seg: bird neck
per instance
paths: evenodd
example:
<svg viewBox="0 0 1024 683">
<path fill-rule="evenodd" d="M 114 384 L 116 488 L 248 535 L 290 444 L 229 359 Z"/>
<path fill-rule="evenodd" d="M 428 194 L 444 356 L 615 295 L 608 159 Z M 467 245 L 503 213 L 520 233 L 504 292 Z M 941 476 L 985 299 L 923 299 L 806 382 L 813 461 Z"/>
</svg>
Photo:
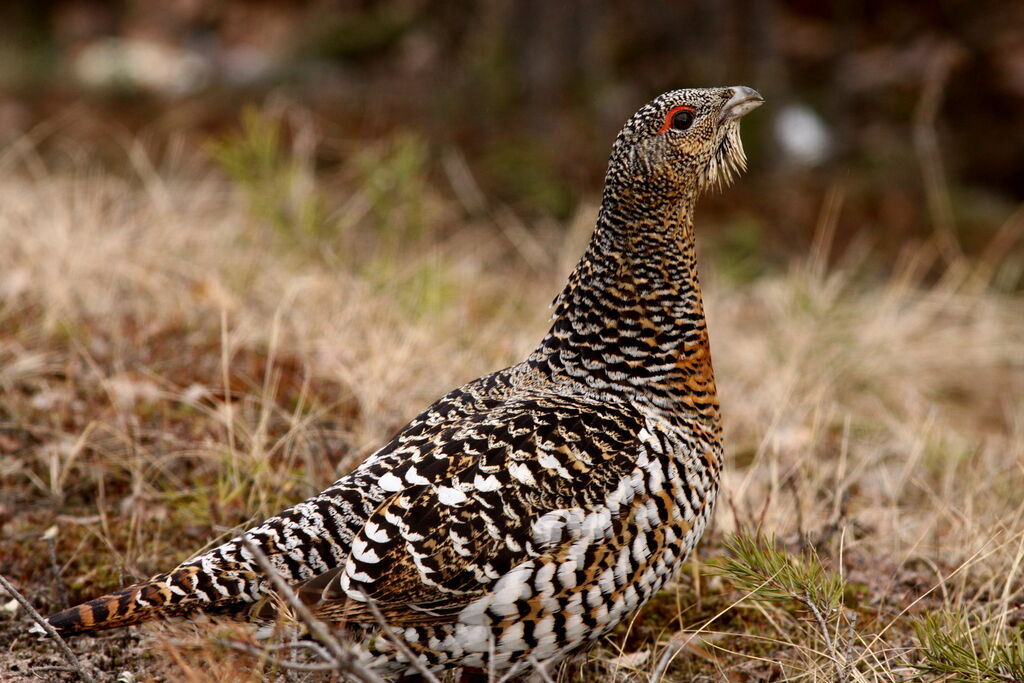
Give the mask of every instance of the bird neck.
<svg viewBox="0 0 1024 683">
<path fill-rule="evenodd" d="M 552 327 L 528 362 L 553 380 L 569 380 L 594 393 L 650 402 L 667 413 L 699 413 L 718 421 L 718 405 L 697 268 L 692 219 L 695 195 L 671 199 L 641 197 L 608 189 L 604 196 L 595 231 L 587 249 L 555 303 Z"/>
</svg>

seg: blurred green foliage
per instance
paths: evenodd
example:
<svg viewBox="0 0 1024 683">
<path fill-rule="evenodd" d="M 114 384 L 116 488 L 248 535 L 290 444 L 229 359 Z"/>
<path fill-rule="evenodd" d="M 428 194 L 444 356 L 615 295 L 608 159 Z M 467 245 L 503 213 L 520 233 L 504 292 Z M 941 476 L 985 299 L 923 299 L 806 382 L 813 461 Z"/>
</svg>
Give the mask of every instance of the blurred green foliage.
<svg viewBox="0 0 1024 683">
<path fill-rule="evenodd" d="M 426 186 L 429 156 L 429 149 L 425 140 L 414 132 L 400 131 L 376 144 L 368 145 L 356 154 L 352 162 L 359 191 L 364 192 L 370 204 L 370 226 L 386 237 L 405 240 L 422 238 L 429 225 L 429 216 L 426 209 Z"/>
<path fill-rule="evenodd" d="M 578 199 L 562 177 L 554 171 L 553 154 L 558 150 L 552 150 L 534 136 L 509 134 L 495 139 L 485 152 L 484 164 L 495 183 L 510 195 L 521 197 L 535 207 L 560 219 L 570 217 Z"/>
<path fill-rule="evenodd" d="M 270 224 L 283 236 L 299 243 L 306 243 L 311 238 L 325 236 L 331 224 L 327 220 L 326 204 L 312 175 L 312 169 L 305 166 L 284 148 L 282 141 L 282 122 L 248 106 L 242 113 L 241 129 L 210 142 L 208 146 L 210 155 L 245 194 L 254 215 Z"/>
</svg>

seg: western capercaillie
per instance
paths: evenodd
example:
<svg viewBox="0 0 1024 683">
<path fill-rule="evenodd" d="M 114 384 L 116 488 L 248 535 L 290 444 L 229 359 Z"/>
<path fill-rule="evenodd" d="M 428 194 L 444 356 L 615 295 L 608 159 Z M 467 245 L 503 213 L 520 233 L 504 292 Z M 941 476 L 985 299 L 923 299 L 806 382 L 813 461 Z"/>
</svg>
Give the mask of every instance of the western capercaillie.
<svg viewBox="0 0 1024 683">
<path fill-rule="evenodd" d="M 312 608 L 323 619 L 366 641 L 380 671 L 395 675 L 414 671 L 388 638 L 371 637 L 380 625 L 366 602 L 371 599 L 392 629 L 429 668 L 476 667 L 502 672 L 580 652 L 637 610 L 671 577 L 699 539 L 713 510 L 723 459 L 720 418 L 695 256 L 693 216 L 697 197 L 709 186 L 727 183 L 745 165 L 738 120 L 763 102 L 756 90 L 738 87 L 669 91 L 638 110 L 614 141 L 597 225 L 587 249 L 555 303 L 550 331 L 524 362 L 457 387 L 425 410 L 361 465 L 318 495 L 245 532 L 288 582 L 316 590 Z M 239 537 L 151 579 L 50 616 L 49 621 L 62 634 L 87 632 L 206 609 L 245 609 L 265 601 L 271 585 Z"/>
</svg>

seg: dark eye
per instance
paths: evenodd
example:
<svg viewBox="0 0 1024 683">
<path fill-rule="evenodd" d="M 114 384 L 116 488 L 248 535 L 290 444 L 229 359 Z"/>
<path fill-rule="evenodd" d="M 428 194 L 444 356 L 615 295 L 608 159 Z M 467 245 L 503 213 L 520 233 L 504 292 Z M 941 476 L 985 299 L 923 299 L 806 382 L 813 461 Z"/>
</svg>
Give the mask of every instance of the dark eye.
<svg viewBox="0 0 1024 683">
<path fill-rule="evenodd" d="M 693 107 L 686 106 L 676 106 L 668 111 L 663 124 L 658 133 L 666 133 L 670 128 L 679 131 L 684 131 L 691 127 L 696 117 L 696 113 Z"/>
<path fill-rule="evenodd" d="M 673 114 L 671 120 L 671 128 L 675 130 L 682 131 L 688 129 L 692 124 L 695 118 L 694 112 L 686 109 L 682 109 Z"/>
</svg>

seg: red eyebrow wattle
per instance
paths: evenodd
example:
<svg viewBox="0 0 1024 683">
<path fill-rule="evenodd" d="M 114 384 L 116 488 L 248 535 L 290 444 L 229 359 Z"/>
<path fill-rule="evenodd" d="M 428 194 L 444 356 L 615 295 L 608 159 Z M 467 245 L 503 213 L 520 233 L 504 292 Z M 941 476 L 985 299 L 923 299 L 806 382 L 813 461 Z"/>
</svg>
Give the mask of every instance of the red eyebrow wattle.
<svg viewBox="0 0 1024 683">
<path fill-rule="evenodd" d="M 671 109 L 667 114 L 663 125 L 657 133 L 665 133 L 670 127 L 673 116 L 680 111 L 687 111 L 695 113 L 695 109 L 693 107 L 685 106 L 678 106 Z"/>
</svg>

